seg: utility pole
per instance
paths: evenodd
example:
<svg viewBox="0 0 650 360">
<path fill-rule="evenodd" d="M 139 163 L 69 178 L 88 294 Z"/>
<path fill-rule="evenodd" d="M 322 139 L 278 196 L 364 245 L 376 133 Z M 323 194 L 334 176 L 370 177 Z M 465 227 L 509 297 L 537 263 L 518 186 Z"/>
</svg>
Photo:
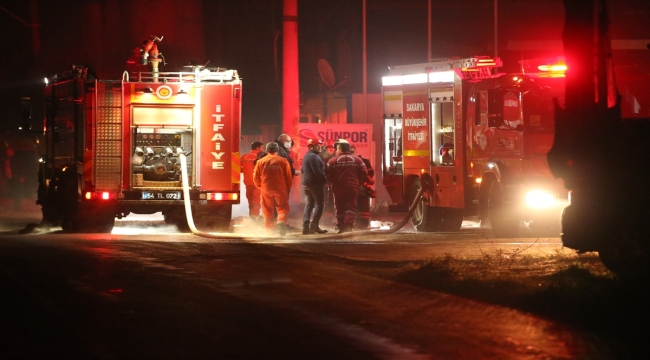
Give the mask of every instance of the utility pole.
<svg viewBox="0 0 650 360">
<path fill-rule="evenodd" d="M 366 12 L 367 14 L 366 0 L 362 0 L 362 11 L 363 15 L 362 24 L 363 31 L 362 38 L 363 36 L 362 45 L 362 53 L 363 91 L 363 123 L 367 123 L 367 48 L 366 50 L 367 44 L 366 37 L 367 39 L 366 26 Z"/>
<path fill-rule="evenodd" d="M 498 56 L 498 0 L 494 0 L 494 58 L 496 59 Z"/>
<path fill-rule="evenodd" d="M 299 115 L 299 74 L 298 51 L 298 23 L 297 0 L 284 0 L 283 13 L 283 67 L 282 71 L 283 75 L 283 132 L 293 137 L 297 138 L 298 133 Z M 296 152 L 299 144 L 296 140 Z"/>
<path fill-rule="evenodd" d="M 33 55 L 36 56 L 40 53 L 40 46 L 41 48 L 40 40 L 39 19 L 38 15 L 38 11 L 37 0 L 31 0 L 30 5 L 31 21 L 30 28 L 31 26 L 32 35 Z"/>
<path fill-rule="evenodd" d="M 427 62 L 433 61 L 432 60 L 432 5 L 431 0 L 428 0 L 428 11 L 427 16 L 428 20 L 427 33 L 428 37 L 427 38 L 428 49 L 427 58 Z"/>
</svg>

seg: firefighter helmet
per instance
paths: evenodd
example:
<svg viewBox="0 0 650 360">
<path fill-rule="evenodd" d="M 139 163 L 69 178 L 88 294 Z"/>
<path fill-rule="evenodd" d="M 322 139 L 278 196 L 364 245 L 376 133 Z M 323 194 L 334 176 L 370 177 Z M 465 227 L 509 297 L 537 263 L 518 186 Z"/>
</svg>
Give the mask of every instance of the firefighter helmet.
<svg viewBox="0 0 650 360">
<path fill-rule="evenodd" d="M 317 145 L 323 145 L 323 141 L 317 138 L 309 138 L 307 142 L 307 146 L 309 147 Z"/>
<path fill-rule="evenodd" d="M 334 144 L 335 149 L 336 149 L 342 152 L 350 152 L 351 150 L 351 146 L 349 142 L 347 140 L 343 139 L 338 139 Z"/>
</svg>

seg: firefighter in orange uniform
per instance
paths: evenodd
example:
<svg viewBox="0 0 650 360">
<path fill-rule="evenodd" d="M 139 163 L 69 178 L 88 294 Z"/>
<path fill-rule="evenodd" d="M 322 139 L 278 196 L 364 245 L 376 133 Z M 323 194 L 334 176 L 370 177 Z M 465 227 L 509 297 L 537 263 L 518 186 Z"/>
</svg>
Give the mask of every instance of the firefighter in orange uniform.
<svg viewBox="0 0 650 360">
<path fill-rule="evenodd" d="M 326 177 L 332 184 L 332 190 L 334 197 L 334 201 L 338 230 L 338 234 L 342 233 L 352 231 L 356 220 L 357 205 L 357 201 L 360 185 L 369 181 L 367 170 L 363 161 L 358 157 L 351 154 L 351 147 L 348 141 L 344 139 L 339 139 L 335 144 L 337 155 L 328 160 L 326 170 Z"/>
<path fill-rule="evenodd" d="M 256 159 L 258 154 L 262 149 L 263 143 L 257 141 L 252 143 L 251 147 L 251 151 L 241 156 L 242 171 L 244 176 L 244 182 L 246 189 L 246 196 L 248 201 L 249 213 L 250 218 L 254 220 L 260 220 L 260 189 L 256 187 L 253 178 L 253 173 Z"/>
<path fill-rule="evenodd" d="M 255 165 L 253 175 L 255 186 L 261 189 L 261 203 L 265 224 L 267 231 L 272 231 L 274 227 L 274 201 L 278 214 L 277 223 L 277 227 L 281 236 L 286 235 L 288 214 L 290 210 L 289 199 L 289 190 L 292 184 L 292 172 L 289 163 L 285 158 L 278 156 L 279 146 L 276 142 L 271 142 L 266 145 L 266 152 L 268 153 L 265 157 L 258 159 Z"/>
</svg>

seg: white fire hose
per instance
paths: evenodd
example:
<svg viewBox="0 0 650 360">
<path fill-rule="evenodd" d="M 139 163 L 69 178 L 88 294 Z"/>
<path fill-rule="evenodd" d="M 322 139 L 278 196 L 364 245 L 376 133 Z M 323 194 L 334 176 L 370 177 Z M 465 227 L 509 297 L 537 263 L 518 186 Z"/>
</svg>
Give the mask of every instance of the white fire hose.
<svg viewBox="0 0 650 360">
<path fill-rule="evenodd" d="M 181 164 L 184 204 L 188 224 L 192 233 L 198 236 L 210 238 L 227 239 L 248 239 L 252 237 L 259 237 L 259 234 L 243 234 L 221 233 L 209 233 L 198 230 L 195 226 L 192 215 L 189 190 L 189 184 L 187 172 L 187 163 L 185 154 L 178 154 Z M 397 231 L 404 226 L 412 215 L 426 187 L 422 186 L 414 198 L 412 203 L 405 217 L 388 229 L 380 230 L 373 230 L 355 231 L 338 234 L 334 234 L 315 237 L 310 236 L 309 239 L 340 239 L 354 237 L 362 235 L 372 235 L 391 234 Z"/>
<path fill-rule="evenodd" d="M 189 189 L 189 184 L 187 172 L 187 165 L 186 156 L 183 154 L 179 154 L 179 157 L 181 164 L 183 192 L 184 204 L 187 221 L 190 229 L 193 234 L 203 237 L 225 239 L 241 239 L 250 238 L 251 235 L 225 233 L 209 233 L 198 230 L 195 226 L 193 219 L 191 208 Z"/>
</svg>

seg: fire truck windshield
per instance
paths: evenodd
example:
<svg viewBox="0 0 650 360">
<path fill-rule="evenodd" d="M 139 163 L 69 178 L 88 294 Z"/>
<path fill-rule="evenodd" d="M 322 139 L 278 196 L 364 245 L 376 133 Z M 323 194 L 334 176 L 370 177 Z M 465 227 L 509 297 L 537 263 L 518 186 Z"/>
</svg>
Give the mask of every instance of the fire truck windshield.
<svg viewBox="0 0 650 360">
<path fill-rule="evenodd" d="M 554 133 L 554 108 L 553 99 L 557 99 L 560 105 L 564 107 L 564 78 L 537 78 L 533 80 L 543 88 L 523 93 L 522 107 L 525 123 L 525 131 L 536 133 L 550 134 Z"/>
</svg>

